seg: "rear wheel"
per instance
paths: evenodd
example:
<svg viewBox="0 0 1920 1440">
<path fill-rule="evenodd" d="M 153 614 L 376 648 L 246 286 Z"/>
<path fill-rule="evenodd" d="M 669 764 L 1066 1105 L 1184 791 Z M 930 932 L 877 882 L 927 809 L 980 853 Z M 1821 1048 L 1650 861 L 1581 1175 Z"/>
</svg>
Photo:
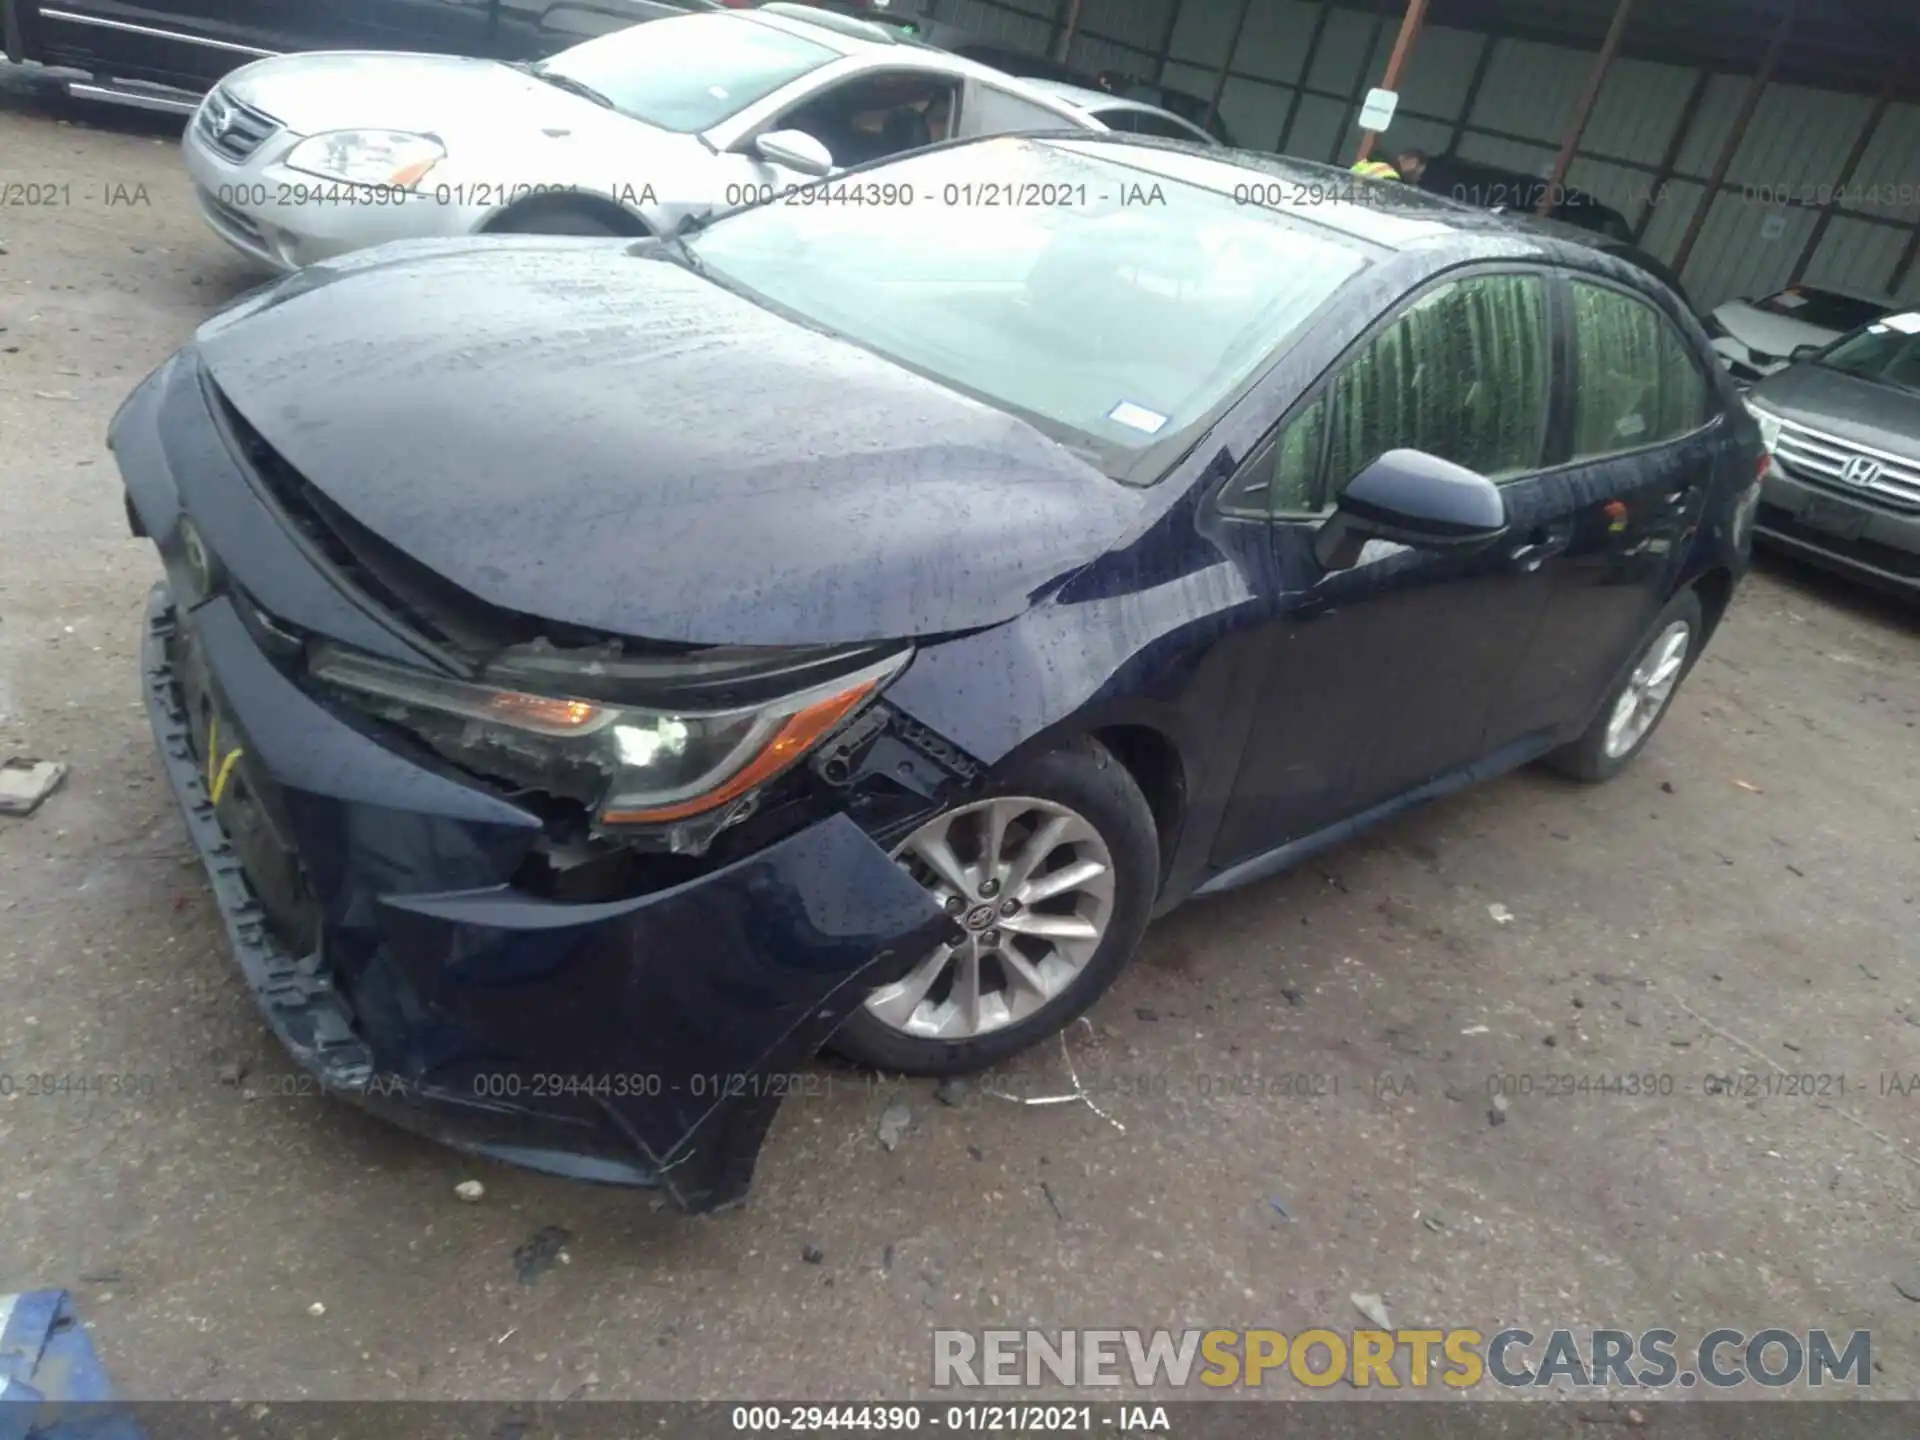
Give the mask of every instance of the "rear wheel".
<svg viewBox="0 0 1920 1440">
<path fill-rule="evenodd" d="M 875 991 L 834 1037 L 833 1048 L 851 1059 L 894 1073 L 950 1076 L 984 1068 L 1054 1034 L 1087 1009 L 1111 984 L 1139 943 L 1149 916 L 1159 869 L 1158 841 L 1150 808 L 1126 768 L 1105 748 L 1089 741 L 1044 755 L 919 827 L 897 847 L 894 859 L 945 908 L 954 925 L 949 935 L 901 979 Z"/>
<path fill-rule="evenodd" d="M 1592 784 L 1608 780 L 1625 768 L 1645 745 L 1669 708 L 1673 696 L 1697 657 L 1705 633 L 1703 608 L 1697 594 L 1690 589 L 1675 597 L 1660 614 L 1631 666 L 1609 694 L 1588 730 L 1577 740 L 1546 757 L 1550 765 L 1573 778 Z"/>
</svg>

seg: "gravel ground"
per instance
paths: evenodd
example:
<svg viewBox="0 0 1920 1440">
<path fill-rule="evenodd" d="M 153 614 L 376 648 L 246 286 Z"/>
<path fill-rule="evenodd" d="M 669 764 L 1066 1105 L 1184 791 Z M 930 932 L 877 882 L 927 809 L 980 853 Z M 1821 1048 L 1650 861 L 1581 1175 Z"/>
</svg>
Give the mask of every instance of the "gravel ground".
<svg viewBox="0 0 1920 1440">
<path fill-rule="evenodd" d="M 1766 565 L 1747 585 L 1660 735 L 1633 772 L 1597 791 L 1527 772 L 1417 813 L 1290 876 L 1183 910 L 1153 927 L 1139 962 L 1083 1026 L 1015 1067 L 1008 1093 L 1086 1091 L 1095 1103 L 1025 1108 L 975 1088 L 949 1106 L 931 1091 L 822 1070 L 822 1095 L 788 1103 L 743 1212 L 688 1221 L 640 1197 L 473 1163 L 330 1102 L 286 1094 L 291 1072 L 244 994 L 152 751 L 136 688 L 135 640 L 155 560 L 127 531 L 103 429 L 124 393 L 219 304 L 256 281 L 196 219 L 167 124 L 62 108 L 18 74 L 0 78 L 0 181 L 56 187 L 54 204 L 0 208 L 0 750 L 65 760 L 72 776 L 32 818 L 0 822 L 0 1068 L 17 1079 L 0 1101 L 0 1290 L 71 1286 L 122 1389 L 147 1396 L 511 1398 L 914 1395 L 928 1390 L 934 1326 L 1354 1326 L 1351 1292 L 1381 1294 L 1398 1324 L 1873 1329 L 1877 1392 L 1920 1397 L 1920 1313 L 1916 1202 L 1920 1104 L 1882 1077 L 1920 1072 L 1914 892 L 1920 885 L 1920 631 L 1911 613 L 1801 571 Z M 146 1095 L 23 1093 L 34 1074 L 138 1077 Z M 1655 1095 L 1560 1092 L 1550 1076 L 1655 1075 Z M 913 1122 L 894 1150 L 877 1140 L 879 1115 L 903 1097 Z M 1789 1093 L 1781 1074 L 1846 1077 L 1818 1098 Z M 1533 1086 L 1491 1123 L 1488 1080 Z M 1770 1077 L 1720 1093 L 1710 1075 Z"/>
</svg>

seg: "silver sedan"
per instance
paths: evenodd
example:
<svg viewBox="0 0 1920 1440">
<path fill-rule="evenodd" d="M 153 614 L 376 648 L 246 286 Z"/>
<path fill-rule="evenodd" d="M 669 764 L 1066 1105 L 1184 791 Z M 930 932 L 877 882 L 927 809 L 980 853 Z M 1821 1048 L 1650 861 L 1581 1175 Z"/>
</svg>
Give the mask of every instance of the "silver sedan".
<svg viewBox="0 0 1920 1440">
<path fill-rule="evenodd" d="M 259 263 L 283 272 L 386 241 L 504 231 L 574 234 L 663 234 L 681 221 L 757 203 L 845 167 L 955 137 L 1029 130 L 1105 130 L 1086 111 L 1009 76 L 849 17 L 778 2 L 754 9 L 660 19 L 585 42 L 538 64 L 518 65 L 452 56 L 324 51 L 264 59 L 234 72 L 201 103 L 181 142 L 202 215 L 221 238 Z M 847 202 L 890 203 L 857 187 Z"/>
</svg>

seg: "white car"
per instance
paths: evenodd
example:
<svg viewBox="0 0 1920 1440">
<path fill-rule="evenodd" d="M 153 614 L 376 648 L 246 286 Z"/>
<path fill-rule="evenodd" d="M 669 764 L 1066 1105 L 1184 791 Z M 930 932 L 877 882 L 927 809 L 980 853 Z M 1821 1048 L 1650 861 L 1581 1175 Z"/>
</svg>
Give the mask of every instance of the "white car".
<svg viewBox="0 0 1920 1440">
<path fill-rule="evenodd" d="M 1112 131 L 1175 139 L 1217 147 L 1221 142 L 1202 128 L 1163 108 L 1103 91 L 1051 80 L 1031 79 L 1025 83 L 1067 103 Z"/>
<path fill-rule="evenodd" d="M 603 235 L 667 233 L 680 223 L 777 197 L 838 169 L 922 147 L 938 139 L 1031 130 L 1103 130 L 1086 112 L 1012 77 L 857 19 L 795 5 L 770 4 L 757 9 L 670 16 L 593 39 L 534 64 L 384 52 L 316 52 L 264 59 L 236 70 L 205 98 L 181 142 L 201 212 L 216 234 L 253 260 L 283 272 L 386 241 L 500 231 Z M 854 188 L 831 203 L 900 203 L 902 198 Z"/>
<path fill-rule="evenodd" d="M 1738 299 L 1725 302 L 1713 311 L 1707 326 L 1714 346 L 1737 381 L 1748 385 L 1788 367 L 1800 352 L 1822 347 L 1898 307 L 1891 297 L 1868 296 L 1828 288 L 1796 285 L 1760 299 Z"/>
</svg>

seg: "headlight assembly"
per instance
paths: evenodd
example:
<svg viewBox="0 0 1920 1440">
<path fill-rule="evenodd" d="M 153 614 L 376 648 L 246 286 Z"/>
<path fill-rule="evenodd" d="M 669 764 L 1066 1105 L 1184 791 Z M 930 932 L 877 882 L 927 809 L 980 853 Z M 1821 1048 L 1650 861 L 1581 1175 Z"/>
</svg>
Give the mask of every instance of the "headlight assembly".
<svg viewBox="0 0 1920 1440">
<path fill-rule="evenodd" d="M 1782 419 L 1770 410 L 1747 399 L 1744 403 L 1758 425 L 1763 445 L 1770 455 L 1774 452 L 1782 432 Z"/>
<path fill-rule="evenodd" d="M 710 817 L 787 770 L 852 715 L 907 663 L 908 651 L 780 699 L 734 709 L 669 711 L 498 688 L 400 667 L 335 646 L 323 646 L 314 653 L 308 673 L 322 684 L 348 693 L 357 708 L 405 728 L 444 756 L 475 771 L 580 801 L 591 809 L 601 827 L 656 826 Z"/>
<path fill-rule="evenodd" d="M 422 135 L 386 130 L 371 129 L 329 132 L 310 137 L 294 147 L 284 161 L 288 168 L 338 182 L 377 187 L 406 189 L 415 185 L 447 152 L 438 141 Z"/>
</svg>

